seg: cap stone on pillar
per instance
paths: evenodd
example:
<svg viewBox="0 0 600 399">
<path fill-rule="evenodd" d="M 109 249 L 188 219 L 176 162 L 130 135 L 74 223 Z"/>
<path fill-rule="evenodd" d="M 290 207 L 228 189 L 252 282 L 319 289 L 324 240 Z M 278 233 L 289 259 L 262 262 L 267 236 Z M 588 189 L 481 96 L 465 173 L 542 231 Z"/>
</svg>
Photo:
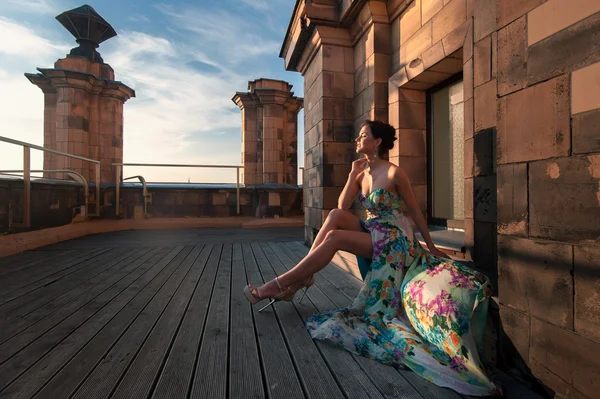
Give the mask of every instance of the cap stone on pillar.
<svg viewBox="0 0 600 399">
<path fill-rule="evenodd" d="M 38 68 L 38 74 L 24 74 L 28 79 L 42 90 L 45 96 L 44 125 L 44 147 L 101 161 L 100 183 L 113 182 L 114 178 L 112 163 L 123 163 L 123 104 L 130 98 L 135 96 L 135 91 L 119 81 L 115 81 L 114 69 L 104 62 L 97 49 L 101 43 L 117 35 L 112 26 L 106 21 L 88 4 L 59 14 L 56 18 L 75 38 L 79 46 L 73 48 L 65 58 L 57 60 L 53 68 Z M 95 181 L 95 165 L 70 158 L 44 153 L 44 170 L 71 169 L 80 173 L 89 181 Z M 45 177 L 55 177 L 55 173 L 46 173 Z"/>
</svg>

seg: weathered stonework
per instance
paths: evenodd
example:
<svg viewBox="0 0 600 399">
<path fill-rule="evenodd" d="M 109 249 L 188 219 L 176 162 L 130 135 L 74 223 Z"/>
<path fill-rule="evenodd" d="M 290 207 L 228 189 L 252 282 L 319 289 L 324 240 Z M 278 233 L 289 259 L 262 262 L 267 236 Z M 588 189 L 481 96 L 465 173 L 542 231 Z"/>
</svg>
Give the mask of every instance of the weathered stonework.
<svg viewBox="0 0 600 399">
<path fill-rule="evenodd" d="M 303 106 L 303 99 L 293 96 L 292 86 L 286 82 L 269 79 L 259 79 L 248 83 L 248 93 L 237 92 L 231 100 L 238 105 L 242 112 L 242 163 L 244 167 L 242 175 L 242 184 L 249 185 L 275 183 L 297 185 L 297 114 Z"/>
<path fill-rule="evenodd" d="M 531 236 L 557 241 L 584 244 L 600 244 L 600 189 L 600 153 L 595 155 L 564 157 L 551 160 L 529 163 L 529 232 Z"/>
<path fill-rule="evenodd" d="M 69 56 L 56 62 L 53 69 L 39 69 L 39 74 L 26 74 L 27 78 L 44 92 L 45 99 L 44 122 L 44 146 L 53 149 L 70 154 L 101 161 L 101 170 L 100 183 L 113 183 L 115 177 L 112 163 L 123 163 L 123 105 L 127 100 L 136 95 L 134 91 L 122 83 L 115 81 L 114 71 L 109 65 L 93 62 L 85 58 Z M 95 166 L 88 162 L 45 153 L 44 170 L 69 169 L 82 174 L 87 181 L 95 181 Z M 45 173 L 46 177 L 64 177 L 64 175 L 55 173 Z"/>
<path fill-rule="evenodd" d="M 562 76 L 501 98 L 498 104 L 498 128 L 497 132 L 498 164 L 536 160 L 568 155 L 570 147 L 569 76 Z"/>
<path fill-rule="evenodd" d="M 281 54 L 287 69 L 302 72 L 311 106 L 306 108 L 305 141 L 307 242 L 323 221 L 343 185 L 352 155 L 352 145 L 339 140 L 326 129 L 330 119 L 353 123 L 354 135 L 364 119 L 374 117 L 389 121 L 397 130 L 398 141 L 388 158 L 408 172 L 419 206 L 426 212 L 428 207 L 427 91 L 458 74 L 462 74 L 464 110 L 464 224 L 466 257 L 491 273 L 499 272 L 500 322 L 498 360 L 500 367 L 517 367 L 563 397 L 592 398 L 598 386 L 587 370 L 597 366 L 598 308 L 586 299 L 594 295 L 600 280 L 592 262 L 600 245 L 600 190 L 599 98 L 596 81 L 600 52 L 597 30 L 600 14 L 596 1 L 578 0 L 572 5 L 560 0 L 529 0 L 507 1 L 481 0 L 341 1 L 337 19 L 331 12 L 333 1 L 321 10 L 311 2 L 299 0 Z M 578 365 L 568 358 L 567 345 L 582 345 L 575 355 Z M 336 143 L 336 155 L 327 153 L 326 143 Z M 345 82 L 326 96 L 326 86 L 335 87 L 335 81 Z M 335 78 L 325 77 L 325 70 L 343 74 Z M 334 56 L 323 57 L 325 47 Z M 353 83 L 353 93 L 345 84 Z M 558 335 L 568 344 L 557 342 Z"/>
</svg>

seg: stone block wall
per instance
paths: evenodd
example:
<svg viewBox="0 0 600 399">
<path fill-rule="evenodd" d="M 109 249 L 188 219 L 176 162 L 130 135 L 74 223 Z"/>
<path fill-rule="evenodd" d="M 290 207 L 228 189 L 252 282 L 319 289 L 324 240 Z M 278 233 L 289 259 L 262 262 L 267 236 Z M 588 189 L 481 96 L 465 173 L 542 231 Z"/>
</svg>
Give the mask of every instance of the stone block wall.
<svg viewBox="0 0 600 399">
<path fill-rule="evenodd" d="M 337 207 L 337 201 L 350 170 L 350 164 L 354 160 L 352 100 L 354 96 L 353 79 L 353 51 L 347 34 L 338 29 L 329 28 L 319 32 L 326 42 L 331 40 L 331 44 L 325 44 L 316 50 L 313 60 L 305 73 L 305 131 L 304 140 L 305 146 L 304 199 L 307 240 L 311 241 L 330 210 Z M 341 45 L 333 39 L 342 32 Z"/>
<path fill-rule="evenodd" d="M 599 171 L 600 149 L 598 145 L 600 105 L 600 44 L 592 39 L 600 29 L 600 4 L 593 1 L 563 2 L 522 1 L 517 7 L 498 2 L 496 22 L 497 34 L 497 136 L 496 141 L 498 184 L 498 252 L 500 315 L 506 332 L 505 341 L 515 343 L 513 353 L 507 353 L 507 360 L 526 368 L 560 398 L 596 398 L 600 382 L 600 306 L 594 300 L 600 290 L 600 232 Z"/>
</svg>

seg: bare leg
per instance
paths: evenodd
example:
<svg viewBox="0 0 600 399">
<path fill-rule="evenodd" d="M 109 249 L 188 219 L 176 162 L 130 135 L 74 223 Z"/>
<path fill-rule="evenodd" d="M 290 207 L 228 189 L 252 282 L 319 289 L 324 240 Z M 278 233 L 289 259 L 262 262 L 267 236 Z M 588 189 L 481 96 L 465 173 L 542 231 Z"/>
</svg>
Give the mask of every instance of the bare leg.
<svg viewBox="0 0 600 399">
<path fill-rule="evenodd" d="M 331 260 L 338 250 L 344 250 L 366 258 L 371 258 L 373 251 L 372 240 L 370 234 L 362 232 L 339 230 L 331 230 L 320 245 L 309 253 L 306 257 L 293 268 L 287 272 L 278 277 L 280 283 L 282 287 L 290 287 L 294 289 L 307 281 L 310 276 L 324 268 Z M 275 280 L 271 280 L 258 288 L 259 296 L 263 298 L 274 296 L 280 292 Z"/>
<path fill-rule="evenodd" d="M 360 219 L 349 211 L 338 209 L 332 209 L 329 213 L 322 227 L 317 235 L 309 252 L 309 253 L 313 251 L 322 243 L 329 232 L 335 230 L 344 230 L 361 232 L 361 228 Z"/>
</svg>

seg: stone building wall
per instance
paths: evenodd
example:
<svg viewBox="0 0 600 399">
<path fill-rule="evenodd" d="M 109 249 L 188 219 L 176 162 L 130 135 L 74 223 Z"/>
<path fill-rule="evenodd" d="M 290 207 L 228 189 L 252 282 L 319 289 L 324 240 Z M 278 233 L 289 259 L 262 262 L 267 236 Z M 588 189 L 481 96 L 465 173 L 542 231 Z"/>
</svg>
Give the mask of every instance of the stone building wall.
<svg viewBox="0 0 600 399">
<path fill-rule="evenodd" d="M 301 72 L 305 81 L 305 209 L 307 242 L 311 242 L 330 209 L 337 207 L 337 198 L 345 182 L 351 161 L 355 158 L 354 145 L 349 143 L 364 119 L 388 120 L 397 130 L 398 139 L 389 159 L 406 169 L 422 211 L 428 212 L 427 94 L 429 89 L 458 75 L 463 80 L 464 124 L 464 222 L 466 255 L 482 270 L 498 275 L 499 320 L 491 319 L 489 331 L 499 343 L 498 363 L 505 368 L 519 368 L 559 397 L 594 398 L 600 384 L 600 306 L 595 299 L 600 291 L 600 138 L 600 39 L 600 3 L 593 0 L 567 2 L 560 0 L 458 0 L 318 1 L 298 0 L 280 53 L 287 69 Z"/>
<path fill-rule="evenodd" d="M 599 198 L 600 166 L 600 40 L 600 3 L 593 1 L 549 1 L 522 1 L 517 5 L 498 4 L 496 16 L 497 39 L 493 43 L 497 52 L 497 99 L 489 100 L 483 111 L 497 117 L 498 254 L 500 313 L 507 339 L 513 343 L 519 355 L 537 378 L 562 397 L 597 397 L 600 386 L 600 306 L 595 299 L 600 291 L 600 203 Z"/>
</svg>

